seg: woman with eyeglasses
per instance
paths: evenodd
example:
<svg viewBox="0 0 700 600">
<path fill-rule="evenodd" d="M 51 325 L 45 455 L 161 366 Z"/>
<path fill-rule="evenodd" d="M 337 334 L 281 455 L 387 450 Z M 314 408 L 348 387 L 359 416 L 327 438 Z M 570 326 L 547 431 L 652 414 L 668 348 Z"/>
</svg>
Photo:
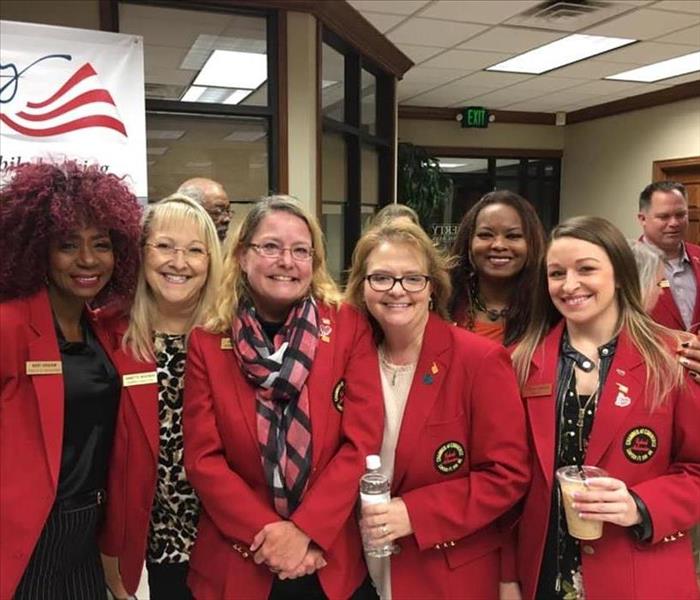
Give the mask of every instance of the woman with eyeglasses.
<svg viewBox="0 0 700 600">
<path fill-rule="evenodd" d="M 200 204 L 182 195 L 176 194 L 148 207 L 142 225 L 142 262 L 128 328 L 121 329 L 116 361 L 139 376 L 124 381 L 120 411 L 120 423 L 114 447 L 108 489 L 106 528 L 101 540 L 108 585 L 117 599 L 135 593 L 146 560 L 151 600 L 187 600 L 192 597 L 186 584 L 189 553 L 196 537 L 199 502 L 185 474 L 183 459 L 182 406 L 188 338 L 193 328 L 202 323 L 205 313 L 211 308 L 220 283 L 221 269 L 221 252 L 214 223 Z"/>
<path fill-rule="evenodd" d="M 0 191 L 0 341 L 0 598 L 23 600 L 54 598 L 94 600 L 107 597 L 97 541 L 102 515 L 109 458 L 114 437 L 122 378 L 130 373 L 116 362 L 111 323 L 133 293 L 138 267 L 138 240 L 141 209 L 135 196 L 117 175 L 103 173 L 98 165 L 84 166 L 70 160 L 63 163 L 24 163 L 11 170 Z"/>
<path fill-rule="evenodd" d="M 503 535 L 500 519 L 525 493 L 529 479 L 529 457 L 523 410 L 507 351 L 501 346 L 445 321 L 451 288 L 446 263 L 423 230 L 415 224 L 394 222 L 368 231 L 355 247 L 346 298 L 369 316 L 378 350 L 386 419 L 381 450 L 382 470 L 392 481 L 392 501 L 363 507 L 361 523 L 364 538 L 378 547 L 393 543 L 398 547 L 390 558 L 367 558 L 369 570 L 383 600 L 414 598 L 497 598 L 499 587 L 500 548 Z"/>
<path fill-rule="evenodd" d="M 577 600 L 698 598 L 688 529 L 700 520 L 700 387 L 687 379 L 674 354 L 677 334 L 653 322 L 642 305 L 639 279 L 633 255 L 621 232 L 605 219 L 590 216 L 572 218 L 554 228 L 546 256 L 546 286 L 537 292 L 537 300 L 554 307 L 561 317 L 560 323 L 550 330 L 546 322 L 532 322 L 513 356 L 520 379 L 534 450 L 538 458 L 518 529 L 516 560 L 520 597 Z M 590 465 L 604 469 L 608 475 L 587 478 L 583 489 L 569 495 L 562 494 L 554 473 L 560 467 Z M 585 525 L 602 524 L 602 533 L 575 537 L 566 520 L 566 502 Z"/>
<path fill-rule="evenodd" d="M 293 199 L 281 195 L 261 199 L 250 211 L 227 246 L 222 284 L 211 319 L 191 336 L 186 374 L 184 423 L 186 471 L 203 505 L 198 534 L 191 557 L 189 583 L 196 598 L 359 599 L 376 597 L 367 576 L 357 524 L 353 512 L 366 455 L 378 452 L 383 418 L 377 361 L 367 321 L 352 307 L 339 305 L 339 294 L 327 271 L 321 231 L 316 221 Z"/>
</svg>

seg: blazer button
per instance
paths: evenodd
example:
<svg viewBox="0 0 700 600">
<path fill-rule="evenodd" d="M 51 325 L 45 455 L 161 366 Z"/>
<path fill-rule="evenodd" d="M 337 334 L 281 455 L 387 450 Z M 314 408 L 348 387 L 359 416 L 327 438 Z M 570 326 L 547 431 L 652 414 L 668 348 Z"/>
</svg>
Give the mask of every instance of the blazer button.
<svg viewBox="0 0 700 600">
<path fill-rule="evenodd" d="M 441 547 L 439 543 L 437 544 L 433 547 L 437 550 L 439 550 Z"/>
<path fill-rule="evenodd" d="M 394 541 L 393 550 L 392 554 L 396 555 L 401 553 L 402 549 L 401 545 L 395 542 Z"/>
<path fill-rule="evenodd" d="M 449 543 L 450 547 L 454 547 L 455 546 L 455 542 L 454 541 L 450 541 Z"/>
<path fill-rule="evenodd" d="M 249 553 L 246 551 L 242 553 L 243 558 L 245 559 L 249 557 Z"/>
<path fill-rule="evenodd" d="M 590 545 L 586 544 L 581 547 L 583 552 L 588 555 L 594 555 L 595 553 L 595 549 Z"/>
</svg>

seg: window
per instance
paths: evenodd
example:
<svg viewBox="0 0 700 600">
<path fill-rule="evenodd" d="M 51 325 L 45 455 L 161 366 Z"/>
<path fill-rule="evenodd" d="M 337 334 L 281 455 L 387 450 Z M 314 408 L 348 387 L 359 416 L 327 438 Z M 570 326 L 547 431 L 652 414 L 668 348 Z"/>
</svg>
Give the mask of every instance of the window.
<svg viewBox="0 0 700 600">
<path fill-rule="evenodd" d="M 197 176 L 215 179 L 224 185 L 237 213 L 244 213 L 252 200 L 277 188 L 276 152 L 277 130 L 276 101 L 277 61 L 271 59 L 276 41 L 276 15 L 262 12 L 234 13 L 211 7 L 202 1 L 198 10 L 149 5 L 131 0 L 122 0 L 119 4 L 119 31 L 144 36 L 149 201 L 155 201 L 175 191 L 182 181 Z"/>
<path fill-rule="evenodd" d="M 364 227 L 379 207 L 393 201 L 394 173 L 394 79 L 351 48 L 331 32 L 324 29 L 321 54 L 322 58 L 320 85 L 322 127 L 321 188 L 321 202 L 322 224 L 329 248 L 329 267 L 334 277 L 340 279 L 349 265 L 353 249 Z"/>
</svg>

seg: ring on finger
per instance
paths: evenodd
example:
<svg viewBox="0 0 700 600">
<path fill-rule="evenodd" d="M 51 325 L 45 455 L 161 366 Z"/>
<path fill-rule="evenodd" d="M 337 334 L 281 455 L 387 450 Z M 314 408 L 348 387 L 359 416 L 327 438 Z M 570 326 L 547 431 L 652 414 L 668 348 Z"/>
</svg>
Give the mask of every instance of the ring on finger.
<svg viewBox="0 0 700 600">
<path fill-rule="evenodd" d="M 380 530 L 382 534 L 382 536 L 386 536 L 389 534 L 389 530 L 387 526 L 388 525 L 385 525 L 381 526 Z"/>
</svg>

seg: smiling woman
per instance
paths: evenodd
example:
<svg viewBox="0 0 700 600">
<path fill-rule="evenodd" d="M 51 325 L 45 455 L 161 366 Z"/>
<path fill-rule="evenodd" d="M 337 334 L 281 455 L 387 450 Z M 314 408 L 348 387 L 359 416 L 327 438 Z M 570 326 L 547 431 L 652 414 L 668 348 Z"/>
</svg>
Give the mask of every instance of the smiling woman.
<svg viewBox="0 0 700 600">
<path fill-rule="evenodd" d="M 4 349 L 0 354 L 0 471 L 3 477 L 0 498 L 0 529 L 4 540 L 0 548 L 0 597 L 24 599 L 52 596 L 90 600 L 106 596 L 97 546 L 109 457 L 115 430 L 122 370 L 115 358 L 113 310 L 97 310 L 98 306 L 127 301 L 133 291 L 137 269 L 140 207 L 135 197 L 118 177 L 100 172 L 99 167 L 67 162 L 63 164 L 22 164 L 12 170 L 0 193 L 0 254 L 4 257 L 0 267 L 0 335 Z"/>
<path fill-rule="evenodd" d="M 114 447 L 109 481 L 106 526 L 101 542 L 108 585 L 117 599 L 135 591 L 146 558 L 151 599 L 182 600 L 192 598 L 186 584 L 189 553 L 195 537 L 199 512 L 199 502 L 186 477 L 182 456 L 182 424 L 183 379 L 189 333 L 201 323 L 217 292 L 221 274 L 220 246 L 213 221 L 200 204 L 184 196 L 176 194 L 148 207 L 142 226 L 142 262 L 128 329 L 124 330 L 116 360 L 143 377 L 140 384 L 124 386 L 120 407 L 120 425 Z M 134 489 L 143 489 L 141 494 L 133 494 Z"/>
</svg>

